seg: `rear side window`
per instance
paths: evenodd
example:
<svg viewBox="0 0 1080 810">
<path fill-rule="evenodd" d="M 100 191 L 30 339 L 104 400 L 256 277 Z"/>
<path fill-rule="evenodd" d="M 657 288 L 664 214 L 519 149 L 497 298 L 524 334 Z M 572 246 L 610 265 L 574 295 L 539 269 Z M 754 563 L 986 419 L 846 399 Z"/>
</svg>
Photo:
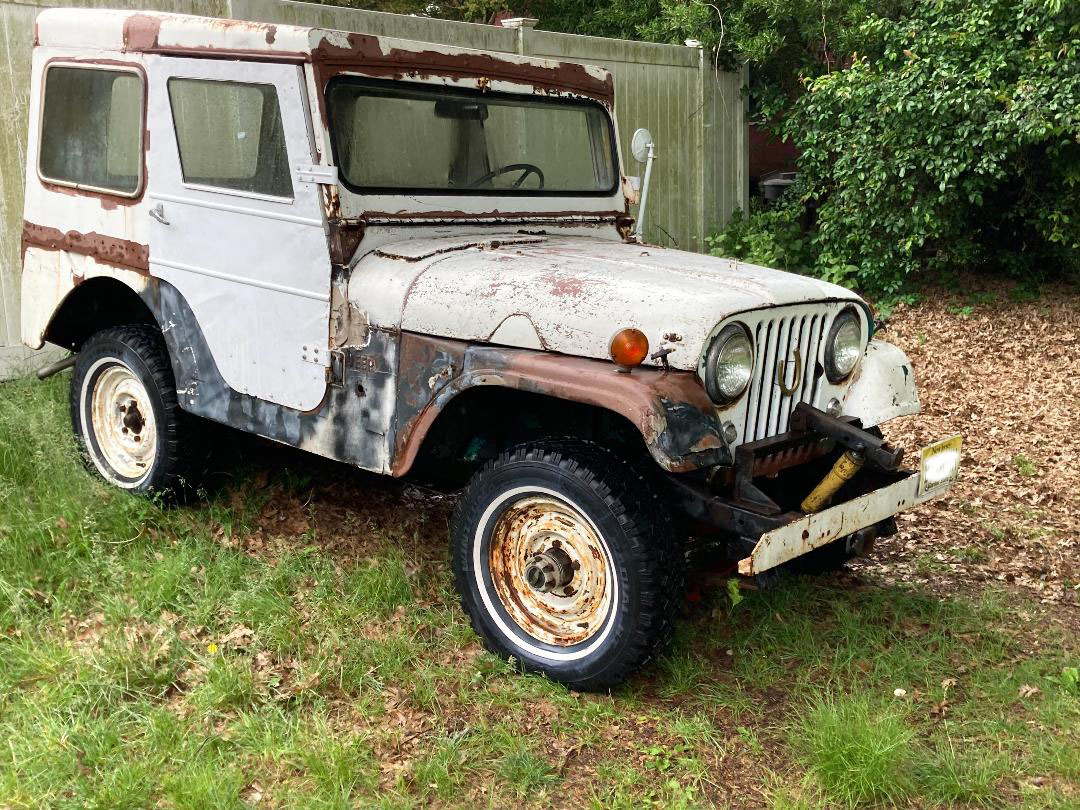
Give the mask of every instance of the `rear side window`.
<svg viewBox="0 0 1080 810">
<path fill-rule="evenodd" d="M 273 85 L 176 78 L 171 78 L 168 87 L 184 182 L 193 184 L 278 197 L 292 197 L 292 187 L 286 147 L 276 90 Z"/>
<path fill-rule="evenodd" d="M 142 160 L 143 82 L 141 75 L 125 71 L 57 65 L 46 70 L 39 164 L 39 170 L 43 179 L 66 185 L 133 196 L 140 188 Z"/>
</svg>

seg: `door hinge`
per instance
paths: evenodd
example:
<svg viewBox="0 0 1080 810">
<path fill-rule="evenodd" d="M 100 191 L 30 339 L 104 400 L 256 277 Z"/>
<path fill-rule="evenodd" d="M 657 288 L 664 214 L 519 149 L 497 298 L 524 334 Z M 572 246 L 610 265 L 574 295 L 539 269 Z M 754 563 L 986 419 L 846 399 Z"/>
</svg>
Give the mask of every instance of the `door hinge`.
<svg viewBox="0 0 1080 810">
<path fill-rule="evenodd" d="M 337 185 L 338 181 L 338 169 L 334 166 L 324 166 L 308 164 L 295 166 L 296 176 L 298 182 L 311 184 L 318 184 Z"/>
<path fill-rule="evenodd" d="M 329 351 L 329 364 L 326 369 L 326 380 L 327 384 L 333 387 L 340 388 L 344 387 L 344 375 L 345 357 L 343 351 L 333 349 Z"/>
</svg>

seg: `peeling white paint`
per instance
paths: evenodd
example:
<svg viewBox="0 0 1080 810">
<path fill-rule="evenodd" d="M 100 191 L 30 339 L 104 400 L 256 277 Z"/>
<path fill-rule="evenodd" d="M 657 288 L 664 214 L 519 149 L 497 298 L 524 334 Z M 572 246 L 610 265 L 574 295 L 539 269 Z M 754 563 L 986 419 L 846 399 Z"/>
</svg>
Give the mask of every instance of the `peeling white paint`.
<svg viewBox="0 0 1080 810">
<path fill-rule="evenodd" d="M 866 427 L 877 425 L 899 416 L 919 413 L 921 409 L 917 393 L 912 365 L 904 352 L 895 345 L 879 340 L 871 340 L 843 403 L 843 413 L 858 416 Z"/>
<path fill-rule="evenodd" d="M 681 251 L 579 237 L 553 235 L 537 243 L 508 245 L 486 250 L 471 247 L 457 236 L 445 239 L 446 251 L 437 251 L 428 239 L 422 259 L 411 261 L 389 257 L 408 252 L 408 243 L 383 247 L 356 264 L 349 290 L 350 299 L 365 309 L 374 326 L 461 339 L 533 348 L 526 329 L 508 333 L 497 342 L 493 336 L 510 316 L 521 315 L 529 321 L 544 348 L 565 354 L 607 359 L 609 338 L 621 328 L 641 328 L 654 348 L 664 343 L 663 335 L 675 332 L 683 336 L 667 359 L 673 369 L 696 370 L 706 341 L 717 325 L 733 314 L 762 308 L 831 300 L 859 301 L 851 291 L 822 281 L 734 261 Z"/>
<path fill-rule="evenodd" d="M 543 345 L 537 332 L 528 315 L 521 313 L 514 313 L 505 318 L 488 338 L 488 342 L 498 345 L 535 349 L 542 349 Z"/>
</svg>

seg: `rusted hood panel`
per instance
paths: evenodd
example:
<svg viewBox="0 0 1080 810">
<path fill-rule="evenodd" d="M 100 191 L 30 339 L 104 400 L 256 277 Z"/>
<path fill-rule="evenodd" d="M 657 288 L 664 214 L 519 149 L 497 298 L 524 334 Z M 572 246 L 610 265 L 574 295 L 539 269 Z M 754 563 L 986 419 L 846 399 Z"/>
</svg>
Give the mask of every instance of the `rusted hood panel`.
<svg viewBox="0 0 1080 810">
<path fill-rule="evenodd" d="M 348 294 L 357 308 L 367 313 L 373 325 L 457 339 L 545 349 L 569 355 L 606 359 L 610 337 L 620 328 L 635 327 L 644 331 L 653 347 L 665 345 L 675 349 L 667 358 L 674 369 L 696 370 L 704 341 L 719 321 L 741 311 L 810 301 L 859 298 L 847 289 L 818 280 L 735 261 L 669 249 L 576 237 L 550 236 L 536 242 L 513 242 L 515 234 L 491 234 L 487 242 L 478 244 L 448 237 L 445 251 L 428 239 L 423 251 L 411 251 L 407 243 L 385 246 L 361 260 L 355 269 Z"/>
</svg>

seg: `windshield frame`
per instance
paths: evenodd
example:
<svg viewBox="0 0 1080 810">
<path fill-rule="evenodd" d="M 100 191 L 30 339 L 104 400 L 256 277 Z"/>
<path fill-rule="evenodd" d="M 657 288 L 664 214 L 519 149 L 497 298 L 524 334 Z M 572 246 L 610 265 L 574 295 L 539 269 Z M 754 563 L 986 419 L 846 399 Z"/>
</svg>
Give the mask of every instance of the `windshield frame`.
<svg viewBox="0 0 1080 810">
<path fill-rule="evenodd" d="M 605 122 L 610 149 L 609 162 L 613 182 L 608 188 L 576 191 L 523 188 L 498 188 L 365 186 L 353 184 L 340 169 L 337 176 L 341 185 L 354 194 L 365 196 L 455 197 L 482 197 L 495 198 L 518 197 L 559 198 L 610 198 L 621 190 L 621 172 L 616 129 L 611 111 L 600 101 L 567 94 L 548 97 L 543 95 L 490 90 L 482 90 L 420 81 L 414 82 L 372 79 L 357 75 L 340 74 L 328 80 L 323 93 L 330 147 L 335 165 L 339 165 L 338 130 L 335 123 L 334 105 L 331 101 L 331 93 L 339 84 L 386 89 L 470 97 L 480 99 L 496 97 L 501 100 L 549 103 L 565 107 L 576 106 L 599 110 Z"/>
</svg>

